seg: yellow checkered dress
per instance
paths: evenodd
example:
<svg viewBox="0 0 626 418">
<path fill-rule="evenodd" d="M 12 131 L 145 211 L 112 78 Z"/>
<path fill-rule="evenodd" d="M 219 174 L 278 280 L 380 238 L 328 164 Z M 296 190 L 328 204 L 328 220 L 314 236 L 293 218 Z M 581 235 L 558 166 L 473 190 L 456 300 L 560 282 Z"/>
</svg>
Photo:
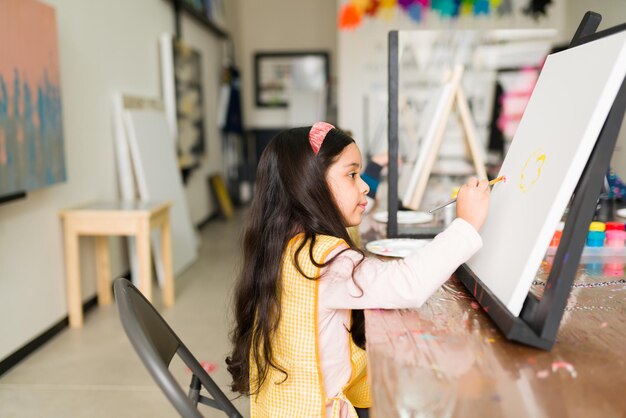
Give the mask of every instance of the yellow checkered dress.
<svg viewBox="0 0 626 418">
<path fill-rule="evenodd" d="M 352 373 L 351 378 L 338 396 L 332 399 L 325 399 L 320 363 L 318 333 L 318 280 L 310 280 L 302 276 L 297 270 L 293 262 L 295 251 L 303 238 L 301 233 L 290 241 L 283 257 L 281 300 L 281 318 L 276 332 L 272 339 L 274 360 L 288 372 L 288 377 L 283 383 L 284 375 L 275 369 L 270 369 L 267 378 L 257 394 L 251 396 L 251 418 L 268 418 L 325 417 L 326 405 L 329 400 L 333 402 L 333 418 L 339 418 L 342 404 L 347 403 L 350 417 L 357 417 L 353 406 L 364 408 L 369 407 L 371 403 L 366 371 L 366 360 L 365 351 L 356 346 L 350 338 Z M 317 236 L 313 252 L 315 261 L 322 263 L 331 251 L 345 241 L 331 236 Z M 299 255 L 299 265 L 309 277 L 318 277 L 321 271 L 309 260 L 309 247 L 305 246 Z M 250 385 L 253 391 L 256 379 L 255 368 L 251 367 Z"/>
</svg>

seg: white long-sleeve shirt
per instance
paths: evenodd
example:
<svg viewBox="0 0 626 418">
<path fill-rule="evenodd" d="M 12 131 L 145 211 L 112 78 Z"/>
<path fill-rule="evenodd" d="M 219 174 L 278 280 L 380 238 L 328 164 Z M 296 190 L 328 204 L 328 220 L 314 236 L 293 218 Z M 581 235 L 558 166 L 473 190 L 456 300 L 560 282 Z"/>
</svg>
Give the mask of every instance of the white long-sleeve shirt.
<svg viewBox="0 0 626 418">
<path fill-rule="evenodd" d="M 354 267 L 362 257 L 359 253 L 353 250 L 344 251 L 329 265 L 322 269 L 319 286 L 318 321 L 321 366 L 326 397 L 331 398 L 337 395 L 350 378 L 351 372 L 349 339 L 350 315 L 352 309 L 388 309 L 419 308 L 457 269 L 482 247 L 482 239 L 474 227 L 458 217 L 447 229 L 436 236 L 430 243 L 403 259 L 388 261 L 366 257 L 353 275 Z M 346 247 L 339 247 L 329 254 L 329 260 Z"/>
</svg>

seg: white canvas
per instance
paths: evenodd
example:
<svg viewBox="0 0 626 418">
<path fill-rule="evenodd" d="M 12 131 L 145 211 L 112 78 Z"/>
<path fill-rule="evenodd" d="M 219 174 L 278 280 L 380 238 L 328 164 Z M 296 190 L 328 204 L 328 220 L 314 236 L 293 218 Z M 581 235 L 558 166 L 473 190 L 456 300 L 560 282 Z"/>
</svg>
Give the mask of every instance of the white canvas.
<svg viewBox="0 0 626 418">
<path fill-rule="evenodd" d="M 135 187 L 133 181 L 133 172 L 128 143 L 125 132 L 123 117 L 124 108 L 123 103 L 123 94 L 114 92 L 112 100 L 113 119 L 117 174 L 120 194 L 121 199 L 129 201 L 135 200 Z M 130 264 L 131 276 L 134 285 L 138 285 L 139 270 L 136 252 L 135 238 L 129 235 L 128 240 L 128 248 Z M 162 286 L 164 282 L 164 276 L 159 272 L 163 271 L 162 264 L 162 260 L 155 258 L 157 269 L 157 278 L 160 285 Z"/>
<path fill-rule="evenodd" d="M 123 119 L 124 106 L 123 103 L 123 95 L 120 93 L 114 93 L 112 99 L 113 120 L 114 132 L 114 139 L 116 158 L 116 164 L 120 194 L 123 200 L 134 200 L 136 196 L 135 189 L 133 182 L 133 176 L 132 163 L 129 152 L 128 142 L 126 137 Z"/>
<path fill-rule="evenodd" d="M 626 74 L 626 33 L 622 32 L 548 57 L 503 164 L 499 175 L 507 175 L 507 184 L 498 183 L 492 191 L 488 218 L 481 232 L 484 244 L 482 248 L 467 264 L 473 271 L 506 306 L 515 316 L 519 313 L 554 232 L 585 166 L 620 86 Z"/>
<path fill-rule="evenodd" d="M 178 275 L 197 258 L 197 243 L 186 200 L 181 176 L 176 159 L 175 144 L 172 143 L 165 112 L 151 109 L 140 110 L 126 110 L 124 115 L 133 164 L 140 196 L 143 201 L 164 201 L 168 200 L 173 202 L 170 212 L 170 221 L 171 225 L 173 266 L 174 275 Z"/>
<path fill-rule="evenodd" d="M 130 153 L 130 145 L 127 136 L 124 118 L 125 111 L 129 109 L 135 109 L 152 108 L 156 103 L 154 99 L 133 95 L 127 95 L 116 91 L 113 95 L 113 116 L 116 157 L 120 197 L 122 200 L 133 201 L 140 197 L 140 191 L 136 190 L 133 165 Z M 161 287 L 165 284 L 165 274 L 162 256 L 160 246 L 160 237 L 157 232 L 153 232 L 151 243 L 155 269 L 158 282 Z M 127 236 L 131 275 L 134 284 L 137 285 L 138 275 L 138 260 L 136 256 L 136 246 L 134 237 Z"/>
<path fill-rule="evenodd" d="M 161 77 L 161 87 L 163 102 L 170 132 L 172 142 L 176 142 L 176 138 L 178 134 L 178 123 L 176 113 L 176 92 L 175 87 L 173 41 L 174 36 L 169 33 L 164 33 L 159 37 L 159 42 Z"/>
</svg>

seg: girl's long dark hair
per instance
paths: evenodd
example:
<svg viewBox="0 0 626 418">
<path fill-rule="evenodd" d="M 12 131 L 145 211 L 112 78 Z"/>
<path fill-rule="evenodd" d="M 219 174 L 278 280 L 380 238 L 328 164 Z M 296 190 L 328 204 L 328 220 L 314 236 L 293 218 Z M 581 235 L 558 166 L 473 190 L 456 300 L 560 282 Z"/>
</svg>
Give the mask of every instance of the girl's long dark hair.
<svg viewBox="0 0 626 418">
<path fill-rule="evenodd" d="M 326 182 L 326 171 L 347 145 L 355 142 L 352 138 L 338 129 L 330 129 L 317 155 L 313 153 L 308 138 L 310 127 L 287 130 L 276 136 L 268 145 L 261 156 L 257 170 L 256 189 L 249 218 L 243 235 L 243 265 L 236 285 L 234 299 L 235 326 L 231 334 L 233 348 L 230 356 L 226 358 L 227 368 L 233 378 L 232 391 L 247 395 L 257 392 L 265 380 L 271 366 L 287 374 L 274 360 L 270 336 L 276 331 L 280 317 L 280 279 L 282 257 L 289 240 L 298 233 L 304 233 L 304 240 L 296 252 L 296 267 L 298 254 L 310 238 L 311 242 L 309 255 L 314 264 L 319 267 L 327 266 L 333 260 L 327 260 L 323 265 L 313 259 L 312 250 L 317 235 L 329 235 L 343 239 L 351 248 L 361 252 L 354 244 L 346 229 L 344 221 Z M 365 341 L 363 312 L 354 310 L 352 317 L 351 335 L 355 342 L 364 349 Z M 251 389 L 249 379 L 252 356 L 257 378 Z"/>
</svg>

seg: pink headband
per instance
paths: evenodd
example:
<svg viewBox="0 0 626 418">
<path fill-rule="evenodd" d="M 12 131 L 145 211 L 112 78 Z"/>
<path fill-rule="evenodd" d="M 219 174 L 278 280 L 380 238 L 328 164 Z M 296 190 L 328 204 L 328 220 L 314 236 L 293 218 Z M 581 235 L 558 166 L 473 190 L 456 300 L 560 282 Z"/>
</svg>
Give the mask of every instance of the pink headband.
<svg viewBox="0 0 626 418">
<path fill-rule="evenodd" d="M 324 122 L 316 122 L 311 128 L 309 134 L 309 141 L 314 153 L 317 155 L 322 144 L 327 134 L 330 130 L 335 128 L 334 126 L 328 123 Z"/>
</svg>

